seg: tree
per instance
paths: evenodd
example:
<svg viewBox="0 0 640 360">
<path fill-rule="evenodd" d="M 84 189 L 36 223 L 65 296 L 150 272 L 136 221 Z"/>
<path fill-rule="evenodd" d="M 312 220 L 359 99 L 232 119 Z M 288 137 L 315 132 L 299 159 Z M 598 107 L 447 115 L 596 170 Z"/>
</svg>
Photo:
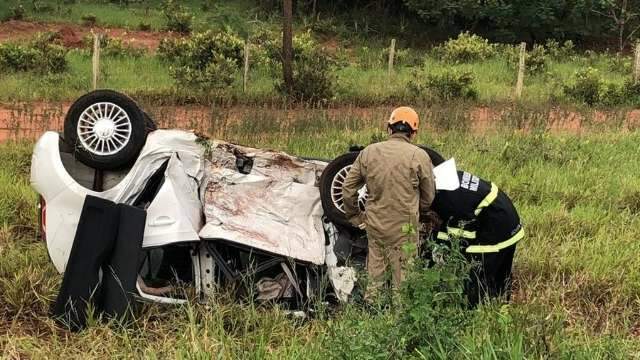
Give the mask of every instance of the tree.
<svg viewBox="0 0 640 360">
<path fill-rule="evenodd" d="M 288 94 L 291 94 L 291 90 L 293 86 L 293 71 L 292 67 L 293 57 L 292 32 L 292 0 L 283 0 L 283 32 L 282 53 L 283 75 L 285 88 Z"/>
<path fill-rule="evenodd" d="M 619 51 L 623 51 L 627 44 L 632 40 L 634 36 L 640 29 L 640 1 L 628 0 L 600 0 L 600 8 L 593 11 L 604 17 L 609 19 L 613 22 L 612 27 L 616 32 L 618 43 Z"/>
</svg>

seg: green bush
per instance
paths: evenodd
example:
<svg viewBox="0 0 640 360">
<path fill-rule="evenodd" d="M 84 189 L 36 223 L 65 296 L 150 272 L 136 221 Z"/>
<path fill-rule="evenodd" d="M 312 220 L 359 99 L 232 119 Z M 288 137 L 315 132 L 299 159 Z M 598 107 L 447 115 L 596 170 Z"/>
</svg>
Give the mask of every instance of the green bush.
<svg viewBox="0 0 640 360">
<path fill-rule="evenodd" d="M 236 73 L 242 63 L 243 42 L 237 35 L 227 32 L 215 32 L 210 30 L 202 33 L 197 33 L 187 38 L 179 39 L 163 39 L 158 49 L 158 55 L 170 64 L 170 73 L 180 85 L 202 89 L 203 90 L 228 86 L 233 82 Z"/>
<path fill-rule="evenodd" d="M 547 50 L 543 45 L 535 44 L 532 49 L 526 51 L 525 60 L 525 67 L 527 72 L 533 74 L 543 73 L 547 66 L 548 60 L 549 58 Z M 516 69 L 518 68 L 520 55 L 520 47 L 507 45 L 503 51 L 506 55 L 506 58 L 511 68 Z"/>
<path fill-rule="evenodd" d="M 81 16 L 82 24 L 85 26 L 94 26 L 97 22 L 97 16 L 93 14 L 86 14 Z"/>
<path fill-rule="evenodd" d="M 58 34 L 52 33 L 43 33 L 37 35 L 30 41 L 25 44 L 11 43 L 0 44 L 0 68 L 4 71 L 33 71 L 39 73 L 60 73 L 66 70 L 68 66 L 66 55 L 68 50 L 60 44 L 60 39 Z"/>
<path fill-rule="evenodd" d="M 622 85 L 607 81 L 603 79 L 598 70 L 590 67 L 586 69 L 577 71 L 571 79 L 563 84 L 563 91 L 565 95 L 572 99 L 591 106 L 595 105 L 614 106 L 629 103 L 634 104 L 640 96 L 640 86 L 629 81 Z"/>
<path fill-rule="evenodd" d="M 576 100 L 589 105 L 594 105 L 600 103 L 600 94 L 604 86 L 604 82 L 597 69 L 596 69 L 590 67 L 586 69 L 576 71 L 571 81 L 563 84 L 563 91 L 565 95 Z"/>
<path fill-rule="evenodd" d="M 18 4 L 10 8 L 10 10 L 9 19 L 14 20 L 20 20 L 24 19 L 26 12 L 23 5 L 19 2 Z"/>
<path fill-rule="evenodd" d="M 293 81 L 291 93 L 287 93 L 286 87 L 282 79 L 282 42 L 281 38 L 272 39 L 264 44 L 265 51 L 272 73 L 280 79 L 276 84 L 276 89 L 280 92 L 289 96 L 295 101 L 315 103 L 326 102 L 334 96 L 335 79 L 334 72 L 338 65 L 334 59 L 322 48 L 318 45 L 309 32 L 304 32 L 293 37 Z"/>
<path fill-rule="evenodd" d="M 550 57 L 556 60 L 568 59 L 575 56 L 575 47 L 574 43 L 570 40 L 565 41 L 562 45 L 555 39 L 548 39 L 545 44 L 545 47 Z"/>
<path fill-rule="evenodd" d="M 488 40 L 474 34 L 468 32 L 464 32 L 459 34 L 456 39 L 450 39 L 435 49 L 436 54 L 442 57 L 443 60 L 455 63 L 464 63 L 485 60 L 496 55 L 496 45 L 488 43 Z"/>
<path fill-rule="evenodd" d="M 105 56 L 118 57 L 131 57 L 136 58 L 142 56 L 144 53 L 144 49 L 133 47 L 131 43 L 126 41 L 121 38 L 114 38 L 104 35 L 102 40 L 103 46 L 102 44 L 101 54 Z"/>
<path fill-rule="evenodd" d="M 472 312 L 467 311 L 467 301 L 463 290 L 473 264 L 468 263 L 461 252 L 457 241 L 452 241 L 450 245 L 424 244 L 429 251 L 429 260 L 413 259 L 407 266 L 406 279 L 395 297 L 385 293 L 367 311 L 353 305 L 347 308 L 336 321 L 332 321 L 323 345 L 327 358 L 354 359 L 379 359 L 424 358 L 424 354 L 429 354 L 429 358 L 445 358 L 456 349 L 459 338 L 465 328 L 470 322 Z"/>
<path fill-rule="evenodd" d="M 415 72 L 413 79 L 408 82 L 408 90 L 418 97 L 434 97 L 441 100 L 464 99 L 476 99 L 478 94 L 473 85 L 474 77 L 472 73 L 467 71 L 462 71 L 455 69 L 448 69 L 444 71 L 436 73 L 430 73 L 426 71 L 419 72 Z"/>
<path fill-rule="evenodd" d="M 151 25 L 149 23 L 145 22 L 140 22 L 137 27 L 138 30 L 143 31 L 150 31 L 151 29 Z"/>
<path fill-rule="evenodd" d="M 132 46 L 130 42 L 120 38 L 111 37 L 104 33 L 100 38 L 101 56 L 110 57 L 118 57 L 122 58 L 127 57 L 137 58 L 141 56 L 145 53 L 144 49 Z M 87 56 L 92 55 L 93 44 L 94 40 L 92 35 L 86 35 L 83 39 L 83 48 L 82 53 Z"/>
<path fill-rule="evenodd" d="M 181 33 L 191 33 L 192 27 L 193 15 L 187 11 L 187 8 L 181 5 L 175 0 L 166 0 L 163 4 L 162 8 L 162 12 L 166 20 L 166 29 L 170 31 L 175 31 Z"/>
</svg>

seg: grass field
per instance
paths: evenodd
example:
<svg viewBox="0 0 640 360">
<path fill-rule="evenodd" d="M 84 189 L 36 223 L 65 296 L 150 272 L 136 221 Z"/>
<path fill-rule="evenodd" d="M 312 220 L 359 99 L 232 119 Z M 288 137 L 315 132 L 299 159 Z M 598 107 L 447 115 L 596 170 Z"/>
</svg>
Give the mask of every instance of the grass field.
<svg viewBox="0 0 640 360">
<path fill-rule="evenodd" d="M 640 235 L 640 182 L 635 171 L 640 167 L 640 134 L 609 125 L 584 129 L 582 134 L 552 134 L 533 128 L 526 132 L 504 126 L 496 133 L 476 134 L 461 129 L 443 130 L 421 134 L 419 141 L 433 146 L 447 156 L 455 157 L 460 167 L 495 182 L 515 200 L 528 234 L 518 247 L 515 265 L 515 290 L 511 305 L 490 304 L 476 311 L 456 310 L 456 314 L 469 320 L 459 327 L 446 319 L 452 312 L 441 308 L 442 315 L 435 317 L 433 330 L 420 330 L 432 346 L 403 353 L 403 333 L 396 326 L 401 315 L 391 309 L 370 313 L 354 305 L 304 321 L 288 318 L 280 309 L 254 304 L 236 304 L 221 293 L 219 299 L 207 305 L 169 306 L 147 305 L 134 326 L 96 325 L 77 335 L 56 328 L 45 314 L 61 280 L 49 262 L 44 245 L 36 239 L 35 196 L 28 184 L 30 143 L 7 143 L 0 145 L 0 293 L 0 345 L 6 358 L 59 358 L 116 357 L 185 358 L 391 358 L 396 357 L 431 358 L 504 359 L 511 358 L 624 359 L 640 356 L 640 277 L 637 239 Z M 319 119 L 292 119 L 289 127 L 263 118 L 258 129 L 253 121 L 244 121 L 224 130 L 227 140 L 285 150 L 294 154 L 323 157 L 339 155 L 350 143 L 366 143 L 379 136 L 379 128 L 372 119 L 330 122 Z M 448 340 L 443 336 L 456 330 Z"/>
<path fill-rule="evenodd" d="M 39 9 L 34 6 L 32 1 L 23 0 L 21 1 L 3 1 L 0 5 L 0 19 L 4 19 L 12 15 L 12 9 L 21 4 L 24 9 L 24 19 L 32 21 L 59 22 L 83 24 L 83 17 L 90 15 L 96 16 L 97 26 L 120 27 L 131 29 L 138 29 L 141 24 L 149 25 L 152 30 L 163 30 L 165 25 L 165 18 L 161 10 L 162 0 L 124 1 L 119 3 L 111 1 L 103 1 L 99 2 L 82 0 L 74 1 L 44 0 L 37 1 Z M 221 27 L 229 25 L 236 29 L 246 29 L 253 16 L 243 16 L 255 11 L 250 1 L 226 1 L 222 2 L 214 1 L 184 0 L 178 2 L 185 6 L 194 17 L 193 25 L 195 30 L 213 27 Z M 204 9 L 203 4 L 212 4 Z"/>
<path fill-rule="evenodd" d="M 418 95 L 407 91 L 407 83 L 415 77 L 415 71 L 424 68 L 428 72 L 438 72 L 447 69 L 455 69 L 472 72 L 475 78 L 474 85 L 478 93 L 477 103 L 488 105 L 510 103 L 514 97 L 516 71 L 505 59 L 499 58 L 468 64 L 450 64 L 427 55 L 426 50 L 420 58 L 424 58 L 425 66 L 400 66 L 391 79 L 381 63 L 378 69 L 361 66 L 365 59 L 353 59 L 354 62 L 336 71 L 335 97 L 329 101 L 334 105 L 367 106 L 394 103 L 401 99 L 405 101 L 424 102 Z M 100 87 L 114 89 L 133 95 L 153 93 L 155 97 L 169 103 L 177 101 L 175 96 L 176 91 L 180 94 L 177 98 L 195 98 L 195 102 L 206 103 L 212 101 L 210 97 L 199 95 L 199 92 L 188 89 L 178 89 L 169 73 L 169 65 L 151 54 L 140 57 L 106 57 L 102 58 Z M 0 89 L 0 102 L 25 101 L 57 101 L 74 99 L 91 89 L 91 57 L 85 53 L 73 51 L 67 55 L 69 70 L 61 74 L 42 75 L 28 72 L 0 73 L 0 79 L 3 85 Z M 526 76 L 522 102 L 530 104 L 544 105 L 552 103 L 561 104 L 572 104 L 562 93 L 562 84 L 573 76 L 577 70 L 593 66 L 607 81 L 620 84 L 629 78 L 628 69 L 618 66 L 614 57 L 603 55 L 590 57 L 584 56 L 562 61 L 551 61 L 545 72 Z M 239 73 L 233 85 L 214 95 L 213 99 L 227 99 L 240 104 L 257 104 L 277 102 L 280 97 L 274 88 L 274 78 L 268 70 L 261 66 L 256 66 L 250 71 L 247 94 L 242 92 L 242 79 Z"/>
</svg>

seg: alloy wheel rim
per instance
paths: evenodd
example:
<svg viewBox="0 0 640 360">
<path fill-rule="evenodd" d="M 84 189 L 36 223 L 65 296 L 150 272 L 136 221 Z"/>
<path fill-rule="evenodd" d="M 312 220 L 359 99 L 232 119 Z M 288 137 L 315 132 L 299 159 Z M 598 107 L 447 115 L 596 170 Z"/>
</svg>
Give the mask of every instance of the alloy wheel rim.
<svg viewBox="0 0 640 360">
<path fill-rule="evenodd" d="M 350 170 L 353 165 L 347 165 L 338 171 L 334 176 L 331 183 L 331 199 L 334 205 L 340 212 L 344 213 L 344 199 L 342 187 Z M 361 211 L 364 211 L 368 195 L 366 185 L 358 190 L 358 205 Z"/>
<path fill-rule="evenodd" d="M 77 127 L 77 135 L 80 142 L 85 149 L 92 154 L 102 156 L 114 155 L 126 147 L 131 138 L 132 125 L 131 120 L 126 111 L 116 104 L 109 102 L 100 102 L 93 104 L 84 110 L 80 115 Z"/>
</svg>

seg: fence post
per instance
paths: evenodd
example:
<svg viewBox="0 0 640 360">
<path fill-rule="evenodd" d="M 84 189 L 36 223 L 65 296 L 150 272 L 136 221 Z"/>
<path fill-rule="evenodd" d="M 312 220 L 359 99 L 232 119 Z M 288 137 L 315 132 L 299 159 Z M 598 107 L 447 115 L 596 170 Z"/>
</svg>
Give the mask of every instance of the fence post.
<svg viewBox="0 0 640 360">
<path fill-rule="evenodd" d="M 635 51 L 634 72 L 633 77 L 635 85 L 636 84 L 640 83 L 640 41 L 636 43 Z"/>
<path fill-rule="evenodd" d="M 526 43 L 522 42 L 520 45 L 519 63 L 517 80 L 516 87 L 516 97 L 517 99 L 521 98 L 523 87 L 525 68 L 526 47 Z"/>
<path fill-rule="evenodd" d="M 244 50 L 244 62 L 243 83 L 243 93 L 247 91 L 248 76 L 249 66 L 249 43 L 248 39 L 245 43 Z"/>
<path fill-rule="evenodd" d="M 92 32 L 94 42 L 93 43 L 92 69 L 92 84 L 94 91 L 98 86 L 99 74 L 100 52 L 100 43 L 101 35 Z"/>
<path fill-rule="evenodd" d="M 395 46 L 396 40 L 391 38 L 391 42 L 389 50 L 388 67 L 388 74 L 390 77 L 393 73 L 394 60 L 395 52 Z"/>
</svg>

